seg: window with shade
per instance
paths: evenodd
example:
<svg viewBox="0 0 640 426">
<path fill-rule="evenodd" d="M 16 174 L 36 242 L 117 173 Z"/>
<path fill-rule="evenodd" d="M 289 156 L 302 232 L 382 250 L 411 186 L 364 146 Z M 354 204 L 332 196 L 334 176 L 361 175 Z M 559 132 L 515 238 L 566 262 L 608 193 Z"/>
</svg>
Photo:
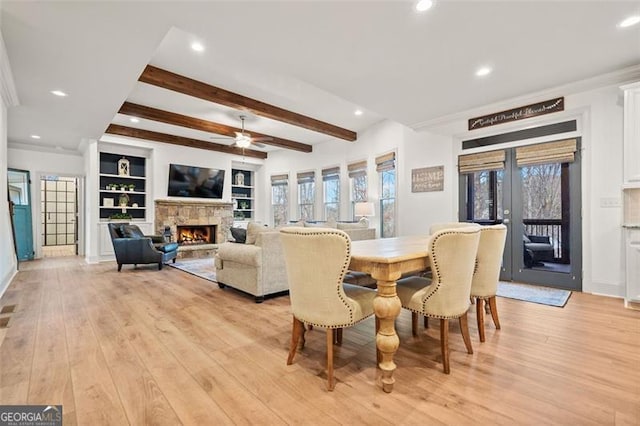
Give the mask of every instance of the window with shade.
<svg viewBox="0 0 640 426">
<path fill-rule="evenodd" d="M 288 177 L 287 173 L 280 175 L 275 175 L 271 176 L 271 190 L 272 210 L 274 227 L 277 226 L 286 224 L 288 220 L 289 194 Z"/>
<path fill-rule="evenodd" d="M 396 236 L 396 179 L 395 156 L 395 152 L 376 157 L 376 169 L 379 174 L 381 187 L 380 190 L 380 208 L 381 216 L 380 220 L 381 238 Z"/>
<path fill-rule="evenodd" d="M 314 220 L 315 187 L 315 172 L 311 171 L 309 172 L 302 172 L 297 174 L 298 196 L 298 206 L 299 220 Z"/>
<path fill-rule="evenodd" d="M 355 212 L 355 204 L 361 202 L 366 202 L 368 198 L 367 162 L 366 160 L 348 164 L 348 174 L 350 182 L 350 193 L 351 215 L 353 220 L 357 220 Z"/>
<path fill-rule="evenodd" d="M 324 206 L 324 214 L 325 220 L 339 220 L 340 212 L 340 167 L 333 167 L 322 170 Z"/>
</svg>

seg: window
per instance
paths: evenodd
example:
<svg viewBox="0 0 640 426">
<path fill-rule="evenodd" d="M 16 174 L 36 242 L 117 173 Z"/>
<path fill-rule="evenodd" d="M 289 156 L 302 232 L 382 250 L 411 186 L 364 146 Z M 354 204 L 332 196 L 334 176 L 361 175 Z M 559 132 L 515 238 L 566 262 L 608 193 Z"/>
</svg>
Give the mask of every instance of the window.
<svg viewBox="0 0 640 426">
<path fill-rule="evenodd" d="M 363 161 L 348 164 L 348 172 L 350 180 L 350 189 L 351 213 L 353 220 L 356 220 L 355 213 L 355 203 L 368 201 L 368 191 L 367 168 L 367 160 Z"/>
<path fill-rule="evenodd" d="M 388 154 L 380 156 L 376 158 L 376 169 L 379 173 L 381 185 L 380 198 L 381 224 L 381 238 L 396 236 L 396 181 L 395 158 L 395 153 L 393 152 Z"/>
<path fill-rule="evenodd" d="M 325 220 L 339 220 L 340 212 L 340 168 L 338 167 L 322 169 L 324 205 L 324 212 Z"/>
<path fill-rule="evenodd" d="M 297 173 L 298 191 L 299 215 L 299 220 L 314 220 L 315 188 L 315 172 L 312 171 L 308 172 Z"/>
<path fill-rule="evenodd" d="M 275 175 L 271 176 L 271 186 L 273 221 L 274 227 L 286 224 L 288 220 L 289 193 L 288 186 L 288 177 L 287 173 L 282 175 Z"/>
</svg>

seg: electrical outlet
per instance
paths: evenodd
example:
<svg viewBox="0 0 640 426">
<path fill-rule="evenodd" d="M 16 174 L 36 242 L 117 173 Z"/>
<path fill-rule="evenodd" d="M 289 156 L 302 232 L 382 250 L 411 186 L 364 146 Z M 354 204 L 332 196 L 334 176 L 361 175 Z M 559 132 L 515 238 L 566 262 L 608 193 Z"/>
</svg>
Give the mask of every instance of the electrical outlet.
<svg viewBox="0 0 640 426">
<path fill-rule="evenodd" d="M 605 208 L 617 208 L 622 207 L 622 203 L 621 198 L 613 197 L 604 197 L 600 199 L 600 207 Z"/>
</svg>

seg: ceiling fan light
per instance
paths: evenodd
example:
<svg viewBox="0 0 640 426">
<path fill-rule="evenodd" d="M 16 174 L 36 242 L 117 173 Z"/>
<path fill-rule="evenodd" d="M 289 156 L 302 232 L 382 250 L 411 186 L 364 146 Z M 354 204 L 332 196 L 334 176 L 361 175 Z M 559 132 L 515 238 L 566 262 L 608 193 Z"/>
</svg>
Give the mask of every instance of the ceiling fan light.
<svg viewBox="0 0 640 426">
<path fill-rule="evenodd" d="M 238 135 L 236 139 L 236 145 L 241 148 L 247 148 L 249 147 L 251 143 L 251 139 L 249 136 L 243 135 Z"/>
</svg>

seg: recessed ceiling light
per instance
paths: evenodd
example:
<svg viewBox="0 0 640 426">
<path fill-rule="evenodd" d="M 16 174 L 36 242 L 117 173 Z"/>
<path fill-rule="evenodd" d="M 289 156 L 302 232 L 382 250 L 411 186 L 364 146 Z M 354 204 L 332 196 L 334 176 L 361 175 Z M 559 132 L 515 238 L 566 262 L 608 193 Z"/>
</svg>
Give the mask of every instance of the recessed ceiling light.
<svg viewBox="0 0 640 426">
<path fill-rule="evenodd" d="M 69 96 L 66 93 L 60 90 L 52 90 L 51 93 L 55 95 L 60 97 L 64 97 Z"/>
<path fill-rule="evenodd" d="M 487 66 L 483 66 L 476 70 L 475 75 L 479 77 L 487 76 L 488 75 L 492 72 L 492 68 L 491 68 Z"/>
<path fill-rule="evenodd" d="M 204 51 L 204 47 L 201 43 L 197 42 L 193 42 L 191 45 L 192 50 L 197 51 L 195 52 L 200 52 Z"/>
<path fill-rule="evenodd" d="M 132 117 L 131 119 L 130 117 L 130 122 L 134 123 L 138 123 L 140 120 L 138 118 Z"/>
<path fill-rule="evenodd" d="M 421 0 L 416 3 L 415 7 L 416 11 L 421 12 L 423 12 L 429 10 L 433 5 L 433 0 Z"/>
<path fill-rule="evenodd" d="M 41 139 L 41 136 L 34 134 L 30 136 L 32 137 L 30 138 L 37 139 Z"/>
<path fill-rule="evenodd" d="M 618 27 L 623 28 L 629 27 L 639 23 L 640 21 L 640 15 L 634 15 L 636 16 L 631 16 L 625 19 L 618 24 Z"/>
<path fill-rule="evenodd" d="M 359 109 L 358 109 L 354 111 L 354 113 L 356 116 L 360 116 L 363 115 L 363 111 Z"/>
</svg>

